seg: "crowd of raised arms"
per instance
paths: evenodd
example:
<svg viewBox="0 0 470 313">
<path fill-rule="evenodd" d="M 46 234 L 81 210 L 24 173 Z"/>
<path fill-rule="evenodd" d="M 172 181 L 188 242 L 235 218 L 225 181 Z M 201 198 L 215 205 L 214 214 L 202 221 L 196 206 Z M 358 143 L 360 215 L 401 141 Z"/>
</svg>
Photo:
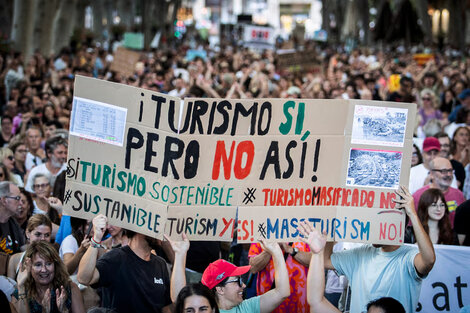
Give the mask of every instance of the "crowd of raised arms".
<svg viewBox="0 0 470 313">
<path fill-rule="evenodd" d="M 188 46 L 142 53 L 133 74 L 127 76 L 111 70 L 114 54 L 99 48 L 84 46 L 64 49 L 56 56 L 32 55 L 27 61 L 18 53 L 0 53 L 0 252 L 0 312 L 210 312 L 416 312 L 422 282 L 431 270 L 436 259 L 433 244 L 470 246 L 470 182 L 470 59 L 452 50 L 432 51 L 424 61 L 413 56 L 422 50 L 391 49 L 387 52 L 359 49 L 347 52 L 341 47 L 327 47 L 307 42 L 303 52 L 311 54 L 317 65 L 308 69 L 295 71 L 280 67 L 275 51 L 254 52 L 244 48 L 224 46 L 214 52 L 207 44 L 196 47 L 205 57 L 187 58 Z M 167 238 L 159 240 L 109 224 L 105 215 L 99 215 L 90 221 L 68 216 L 62 212 L 65 182 L 69 124 L 75 75 L 88 76 L 142 88 L 179 97 L 200 97 L 246 99 L 262 98 L 357 99 L 416 103 L 418 107 L 409 184 L 396 190 L 395 209 L 404 211 L 408 219 L 404 242 L 416 245 L 377 245 L 327 242 L 325 234 L 304 222 L 299 225 L 300 241 L 288 243 L 261 242 L 250 244 L 225 243 L 214 241 L 189 241 L 184 234 L 179 240 Z"/>
</svg>

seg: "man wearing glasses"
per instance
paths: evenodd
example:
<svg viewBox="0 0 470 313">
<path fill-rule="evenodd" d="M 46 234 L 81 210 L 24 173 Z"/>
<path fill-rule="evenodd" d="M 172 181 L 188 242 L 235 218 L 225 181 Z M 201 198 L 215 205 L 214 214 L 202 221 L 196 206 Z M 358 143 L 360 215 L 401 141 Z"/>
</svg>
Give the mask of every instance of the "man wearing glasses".
<svg viewBox="0 0 470 313">
<path fill-rule="evenodd" d="M 430 171 L 431 183 L 417 190 L 413 195 L 414 200 L 417 208 L 421 195 L 429 188 L 435 188 L 440 190 L 443 192 L 449 211 L 449 217 L 453 228 L 455 210 L 459 205 L 465 201 L 463 193 L 458 189 L 451 187 L 454 170 L 449 160 L 441 157 L 435 157 L 430 163 Z"/>
<path fill-rule="evenodd" d="M 431 162 L 434 158 L 438 157 L 441 149 L 440 143 L 438 139 L 434 137 L 427 137 L 424 141 L 422 147 L 422 151 L 423 163 L 415 166 L 411 168 L 410 172 L 409 187 L 409 191 L 413 194 L 419 189 L 426 185 L 430 184 L 431 176 Z M 454 179 L 451 183 L 452 187 L 457 188 L 457 183 Z"/>
<path fill-rule="evenodd" d="M 7 181 L 5 182 L 0 182 L 0 251 L 10 254 L 20 252 L 20 248 L 25 244 L 25 238 L 21 229 L 13 217 L 19 208 L 20 192 L 19 188 L 13 183 Z"/>
</svg>

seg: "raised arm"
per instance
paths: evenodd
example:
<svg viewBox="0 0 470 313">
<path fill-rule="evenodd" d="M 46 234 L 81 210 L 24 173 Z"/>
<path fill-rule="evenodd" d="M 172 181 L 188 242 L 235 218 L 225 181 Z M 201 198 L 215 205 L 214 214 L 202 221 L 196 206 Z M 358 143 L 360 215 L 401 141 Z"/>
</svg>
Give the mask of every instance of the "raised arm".
<svg viewBox="0 0 470 313">
<path fill-rule="evenodd" d="M 174 260 L 172 272 L 171 276 L 170 289 L 170 295 L 172 302 L 176 302 L 177 297 L 182 288 L 186 285 L 186 279 L 185 275 L 186 261 L 187 252 L 190 246 L 190 243 L 186 235 L 183 232 L 182 237 L 183 241 L 173 241 L 166 235 L 164 235 L 165 239 L 169 242 L 174 252 Z"/>
<path fill-rule="evenodd" d="M 302 265 L 306 267 L 308 267 L 310 263 L 311 256 L 312 252 L 302 251 L 298 251 L 292 256 L 292 255 L 294 251 L 294 248 L 290 245 L 285 242 L 280 244 L 282 250 L 290 255 L 291 255 L 293 259 L 300 263 Z"/>
<path fill-rule="evenodd" d="M 251 267 L 250 271 L 253 273 L 256 273 L 262 270 L 266 267 L 269 262 L 271 258 L 271 254 L 264 250 L 262 252 L 256 255 L 252 256 L 249 257 L 249 264 Z"/>
<path fill-rule="evenodd" d="M 64 263 L 66 266 L 67 270 L 70 275 L 73 275 L 74 273 L 77 269 L 80 261 L 83 256 L 87 250 L 90 244 L 90 240 L 86 238 L 82 241 L 82 242 L 78 250 L 74 253 L 64 253 L 63 258 Z"/>
<path fill-rule="evenodd" d="M 324 296 L 325 285 L 324 262 L 324 251 L 326 243 L 326 234 L 322 234 L 307 222 L 303 221 L 299 224 L 299 231 L 304 237 L 300 239 L 309 245 L 312 254 L 307 279 L 307 300 L 310 306 L 310 311 L 317 313 L 336 313 L 340 311 L 329 302 Z"/>
<path fill-rule="evenodd" d="M 290 295 L 290 289 L 289 278 L 282 250 L 278 244 L 274 242 L 267 242 L 261 239 L 261 244 L 264 251 L 266 251 L 272 255 L 274 264 L 275 274 L 275 288 L 260 296 L 260 313 L 267 313 L 272 311 Z"/>
<path fill-rule="evenodd" d="M 106 229 L 107 220 L 106 216 L 100 214 L 93 219 L 93 228 L 94 232 L 93 239 L 90 241 L 92 242 L 83 256 L 80 261 L 77 276 L 77 280 L 82 284 L 86 285 L 90 285 L 99 282 L 99 272 L 96 268 L 96 262 L 98 258 L 99 252 L 99 248 L 93 243 L 101 243 L 104 233 Z"/>
<path fill-rule="evenodd" d="M 425 276 L 432 270 L 436 258 L 432 242 L 423 227 L 419 219 L 415 209 L 413 197 L 405 186 L 401 186 L 395 193 L 399 196 L 394 200 L 397 209 L 404 209 L 412 224 L 417 244 L 420 252 L 415 256 L 414 265 L 417 271 L 420 276 Z"/>
</svg>

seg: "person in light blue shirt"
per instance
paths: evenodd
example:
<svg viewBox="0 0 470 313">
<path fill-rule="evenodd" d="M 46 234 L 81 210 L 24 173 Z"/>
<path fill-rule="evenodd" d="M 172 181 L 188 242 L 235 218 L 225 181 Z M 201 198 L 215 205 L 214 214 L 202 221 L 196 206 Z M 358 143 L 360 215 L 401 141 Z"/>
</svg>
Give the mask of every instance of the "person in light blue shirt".
<svg viewBox="0 0 470 313">
<path fill-rule="evenodd" d="M 392 297 L 399 301 L 404 307 L 407 312 L 416 312 L 422 281 L 432 269 L 436 258 L 431 241 L 420 222 L 415 209 L 413 199 L 407 188 L 402 186 L 396 192 L 397 196 L 394 201 L 397 209 L 404 209 L 412 224 L 417 242 L 418 248 L 411 246 L 385 245 L 366 245 L 361 247 L 332 254 L 332 244 L 328 243 L 325 249 L 325 268 L 336 270 L 339 275 L 346 275 L 350 283 L 352 292 L 350 313 L 358 313 L 367 311 L 367 302 L 382 297 Z"/>
<path fill-rule="evenodd" d="M 298 229 L 302 236 L 301 241 L 309 245 L 312 256 L 310 262 L 307 280 L 307 297 L 310 308 L 310 312 L 315 313 L 341 313 L 334 305 L 327 300 L 324 294 L 325 286 L 324 263 L 324 250 L 327 238 L 326 231 L 322 234 L 310 224 L 303 220 L 299 225 Z M 402 303 L 391 297 L 382 297 L 369 302 L 366 307 L 368 313 L 406 313 Z"/>
</svg>

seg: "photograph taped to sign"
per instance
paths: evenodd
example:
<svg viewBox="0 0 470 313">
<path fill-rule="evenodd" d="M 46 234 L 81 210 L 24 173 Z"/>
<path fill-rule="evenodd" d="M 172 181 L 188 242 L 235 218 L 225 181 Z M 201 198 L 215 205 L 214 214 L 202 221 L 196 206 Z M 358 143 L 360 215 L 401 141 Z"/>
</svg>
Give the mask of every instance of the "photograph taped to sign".
<svg viewBox="0 0 470 313">
<path fill-rule="evenodd" d="M 404 143 L 407 120 L 408 110 L 403 108 L 379 107 L 377 106 L 355 105 L 351 143 L 356 144 L 364 144 L 390 146 L 403 147 Z"/>
<path fill-rule="evenodd" d="M 88 99 L 78 97 L 74 97 L 71 118 L 70 134 L 94 140 L 123 147 L 127 114 L 127 110 L 128 109 Z"/>
<path fill-rule="evenodd" d="M 390 188 L 395 189 L 399 187 L 400 176 L 401 172 L 402 154 L 401 152 L 393 151 L 387 151 L 363 149 L 351 149 L 349 159 L 346 185 L 351 186 L 371 187 Z"/>
</svg>

